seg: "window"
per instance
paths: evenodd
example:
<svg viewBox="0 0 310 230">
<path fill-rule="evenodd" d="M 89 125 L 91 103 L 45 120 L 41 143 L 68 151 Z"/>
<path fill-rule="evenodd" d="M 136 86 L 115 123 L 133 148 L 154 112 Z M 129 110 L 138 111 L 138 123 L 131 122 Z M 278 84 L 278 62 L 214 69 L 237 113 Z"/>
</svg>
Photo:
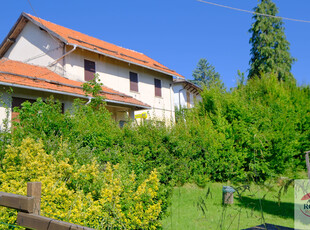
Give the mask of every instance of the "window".
<svg viewBox="0 0 310 230">
<path fill-rule="evenodd" d="M 21 104 L 27 101 L 29 101 L 31 104 L 37 101 L 33 99 L 20 98 L 18 97 L 12 97 L 12 109 L 16 107 L 21 108 Z"/>
<path fill-rule="evenodd" d="M 20 114 L 18 112 L 14 112 L 14 108 L 16 107 L 21 108 L 21 104 L 27 101 L 29 101 L 31 104 L 35 102 L 37 100 L 29 99 L 22 98 L 16 97 L 12 97 L 12 112 L 11 117 L 12 121 L 16 119 L 15 118 Z M 17 119 L 16 121 L 18 121 Z"/>
<path fill-rule="evenodd" d="M 33 99 L 20 98 L 18 97 L 12 97 L 12 112 L 11 119 L 14 120 L 19 114 L 18 112 L 14 112 L 14 108 L 16 107 L 18 108 L 22 108 L 22 103 L 27 102 L 25 101 L 29 101 L 32 104 L 37 101 Z M 64 113 L 64 103 L 61 103 L 61 112 Z"/>
<path fill-rule="evenodd" d="M 121 128 L 125 127 L 124 126 L 127 122 L 123 120 L 120 120 L 119 123 L 119 127 Z"/>
<path fill-rule="evenodd" d="M 161 97 L 162 96 L 161 87 L 161 80 L 157 79 L 154 79 L 155 91 L 155 96 Z"/>
<path fill-rule="evenodd" d="M 84 79 L 85 81 L 89 81 L 93 79 L 94 79 L 94 75 L 96 71 L 95 66 L 95 62 L 84 59 Z"/>
<path fill-rule="evenodd" d="M 133 72 L 131 72 L 129 73 L 130 77 L 130 91 L 133 91 L 138 92 L 138 74 Z"/>
</svg>

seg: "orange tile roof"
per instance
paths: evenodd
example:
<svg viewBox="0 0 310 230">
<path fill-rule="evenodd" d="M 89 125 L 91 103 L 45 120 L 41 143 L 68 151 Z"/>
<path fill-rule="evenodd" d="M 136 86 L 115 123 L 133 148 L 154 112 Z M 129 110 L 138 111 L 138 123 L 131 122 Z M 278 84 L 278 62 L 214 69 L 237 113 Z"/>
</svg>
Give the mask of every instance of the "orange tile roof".
<svg viewBox="0 0 310 230">
<path fill-rule="evenodd" d="M 63 95 L 63 92 L 72 94 L 81 95 L 85 95 L 84 91 L 83 91 L 81 86 L 83 83 L 65 78 L 51 71 L 46 68 L 28 64 L 3 58 L 0 61 L 0 86 L 2 82 L 6 83 L 13 84 L 17 87 L 20 86 L 27 86 L 39 89 L 46 89 L 56 91 Z M 102 85 L 102 94 L 107 101 L 113 102 L 121 104 L 126 104 L 137 107 L 141 109 L 150 108 L 150 106 L 132 97 L 109 88 Z"/>
<path fill-rule="evenodd" d="M 134 63 L 138 65 L 158 71 L 177 77 L 184 78 L 183 76 L 170 69 L 156 61 L 141 53 L 128 49 L 118 46 L 84 34 L 64 27 L 25 13 L 23 13 L 24 16 L 40 25 L 42 25 L 51 31 L 59 36 L 69 44 L 73 45 L 77 45 L 91 50 L 95 52 L 99 52 L 115 58 L 120 59 L 124 61 Z"/>
</svg>

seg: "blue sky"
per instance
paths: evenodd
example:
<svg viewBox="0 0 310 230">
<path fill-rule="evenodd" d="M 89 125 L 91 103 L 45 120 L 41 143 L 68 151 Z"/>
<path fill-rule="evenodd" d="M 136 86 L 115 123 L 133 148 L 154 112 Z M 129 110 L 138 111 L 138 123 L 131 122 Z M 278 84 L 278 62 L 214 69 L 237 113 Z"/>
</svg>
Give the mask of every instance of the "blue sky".
<svg viewBox="0 0 310 230">
<path fill-rule="evenodd" d="M 249 67 L 250 51 L 249 39 L 251 35 L 248 31 L 253 22 L 251 14 L 235 11 L 206 4 L 193 0 L 117 0 L 111 1 L 102 0 L 98 1 L 92 0 L 84 1 L 56 0 L 50 1 L 30 0 L 33 10 L 27 0 L 19 0 L 17 1 L 3 1 L 0 17 L 0 40 L 2 41 L 23 11 L 55 23 L 81 32 L 120 46 L 138 51 L 143 53 L 190 79 L 195 68 L 200 58 L 205 58 L 213 65 L 220 74 L 225 84 L 228 88 L 236 85 L 237 70 L 247 73 Z M 298 61 L 293 65 L 292 71 L 299 85 L 304 84 L 310 84 L 310 24 L 290 21 L 284 21 L 285 30 L 287 38 L 290 43 L 291 53 Z M 309 12 L 310 6 L 310 0 L 274 0 L 279 10 L 279 16 L 301 19 L 310 21 Z M 251 11 L 257 4 L 257 0 L 207 0 L 212 2 Z"/>
</svg>

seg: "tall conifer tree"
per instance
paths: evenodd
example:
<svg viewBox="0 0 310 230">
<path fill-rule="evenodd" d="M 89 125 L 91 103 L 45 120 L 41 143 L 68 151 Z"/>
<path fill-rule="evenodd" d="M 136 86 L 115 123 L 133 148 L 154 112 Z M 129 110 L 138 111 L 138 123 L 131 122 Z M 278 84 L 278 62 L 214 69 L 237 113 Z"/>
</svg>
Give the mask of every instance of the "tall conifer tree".
<svg viewBox="0 0 310 230">
<path fill-rule="evenodd" d="M 250 68 L 248 78 L 252 78 L 256 76 L 260 77 L 261 74 L 272 73 L 277 74 L 278 80 L 281 80 L 285 81 L 294 79 L 291 73 L 291 67 L 295 59 L 291 55 L 289 51 L 289 43 L 286 39 L 282 19 L 254 14 L 253 19 L 255 20 L 249 32 L 253 33 L 249 43 L 252 45 L 251 52 Z M 276 5 L 270 0 L 260 0 L 260 3 L 254 9 L 256 13 L 272 15 L 275 16 L 278 12 Z"/>
<path fill-rule="evenodd" d="M 206 60 L 208 59 L 202 58 L 201 58 L 198 63 L 196 68 L 193 72 L 192 77 L 193 75 L 194 80 L 191 80 L 191 82 L 201 87 L 206 86 L 209 88 L 210 86 L 216 82 L 219 82 L 220 80 L 220 75 L 219 73 L 215 71 L 215 67 Z"/>
</svg>

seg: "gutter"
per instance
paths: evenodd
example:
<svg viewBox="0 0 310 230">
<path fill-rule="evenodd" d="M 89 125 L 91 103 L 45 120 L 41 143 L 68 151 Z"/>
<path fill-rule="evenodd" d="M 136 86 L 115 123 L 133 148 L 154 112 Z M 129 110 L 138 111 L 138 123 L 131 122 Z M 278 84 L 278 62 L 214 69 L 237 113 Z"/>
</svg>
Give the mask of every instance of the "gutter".
<svg viewBox="0 0 310 230">
<path fill-rule="evenodd" d="M 43 79 L 45 78 L 32 77 L 24 75 L 18 74 L 13 73 L 4 71 L 0 71 L 0 74 L 6 74 L 20 77 L 27 78 L 33 80 L 38 80 L 46 82 L 52 84 L 64 86 L 74 88 L 83 89 L 83 87 L 82 86 L 70 85 L 72 84 L 61 83 L 53 80 Z M 121 93 L 114 93 L 102 90 L 99 91 L 102 93 L 103 93 L 107 94 L 120 96 L 125 97 L 132 98 L 131 96 Z"/>
<path fill-rule="evenodd" d="M 31 90 L 47 92 L 52 93 L 64 95 L 70 96 L 74 97 L 85 98 L 87 99 L 88 97 L 83 95 L 71 93 L 65 92 L 62 91 L 62 92 L 54 90 L 46 89 L 42 88 L 38 88 L 30 86 L 26 86 L 13 83 L 0 82 L 0 85 L 8 86 L 13 87 L 26 89 Z"/>
<path fill-rule="evenodd" d="M 87 105 L 91 102 L 92 98 L 93 97 L 88 97 L 88 101 L 84 104 Z"/>
<path fill-rule="evenodd" d="M 87 96 L 78 94 L 70 93 L 61 91 L 46 89 L 42 88 L 38 88 L 30 86 L 26 86 L 13 83 L 0 82 L 0 86 L 1 85 L 12 87 L 20 88 L 37 91 L 44 92 L 52 93 L 57 94 L 64 95 L 81 98 L 85 99 L 89 99 L 88 100 L 87 105 L 90 101 L 92 97 Z M 150 107 L 143 106 L 130 103 L 122 102 L 106 99 L 104 101 L 112 103 L 124 105 L 128 105 L 134 107 L 138 107 L 144 109 L 150 109 Z"/>
<path fill-rule="evenodd" d="M 173 75 L 161 70 L 153 68 L 149 66 L 144 65 L 136 63 L 137 62 L 132 62 L 118 57 L 101 52 L 100 51 L 89 48 L 79 45 L 78 45 L 71 43 L 66 43 L 66 45 L 75 46 L 76 46 L 81 49 L 82 49 L 95 53 L 100 54 L 104 56 L 110 57 L 110 58 L 114 59 L 131 64 L 142 67 L 148 69 L 158 72 L 163 73 L 163 74 L 178 78 L 179 79 L 185 79 L 178 76 Z"/>
<path fill-rule="evenodd" d="M 151 109 L 151 107 L 139 105 L 134 104 L 126 102 L 112 101 L 114 100 L 105 99 L 106 103 L 107 102 L 118 104 L 120 104 L 136 107 L 140 107 L 142 109 Z"/>
<path fill-rule="evenodd" d="M 172 84 L 170 84 L 170 101 L 171 107 L 170 105 L 171 109 L 171 113 L 172 111 L 171 115 L 172 119 L 176 120 L 175 119 L 175 115 L 174 111 L 175 113 L 174 108 L 174 97 L 173 99 L 174 95 Z"/>
</svg>

